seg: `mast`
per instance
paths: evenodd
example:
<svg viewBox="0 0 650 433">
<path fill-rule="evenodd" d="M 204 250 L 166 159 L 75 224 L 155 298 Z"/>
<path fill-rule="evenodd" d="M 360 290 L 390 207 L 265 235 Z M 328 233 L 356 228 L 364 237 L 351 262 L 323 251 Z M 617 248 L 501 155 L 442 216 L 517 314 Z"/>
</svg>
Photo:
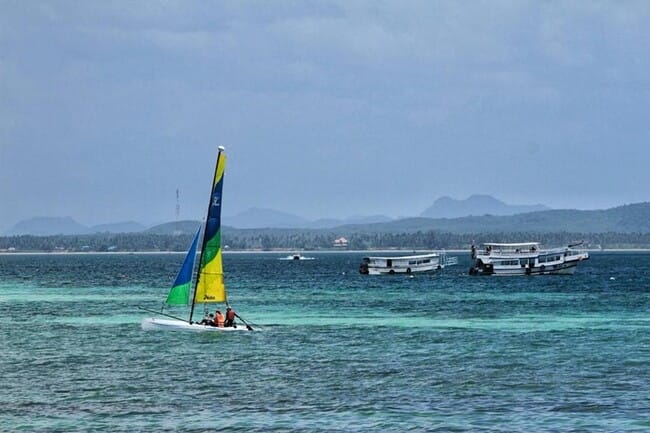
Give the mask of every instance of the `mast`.
<svg viewBox="0 0 650 433">
<path fill-rule="evenodd" d="M 207 240 L 207 226 L 210 209 L 213 204 L 213 198 L 217 174 L 222 158 L 222 154 L 226 149 L 222 146 L 218 146 L 218 154 L 215 166 L 210 196 L 209 198 L 204 225 L 203 235 L 201 245 L 201 249 L 199 259 L 199 269 L 197 272 L 197 277 L 194 285 L 194 289 L 192 295 L 192 300 L 190 313 L 188 321 L 191 325 L 195 304 L 196 291 L 199 284 L 200 274 L 201 276 L 200 268 L 206 248 L 205 248 Z"/>
</svg>

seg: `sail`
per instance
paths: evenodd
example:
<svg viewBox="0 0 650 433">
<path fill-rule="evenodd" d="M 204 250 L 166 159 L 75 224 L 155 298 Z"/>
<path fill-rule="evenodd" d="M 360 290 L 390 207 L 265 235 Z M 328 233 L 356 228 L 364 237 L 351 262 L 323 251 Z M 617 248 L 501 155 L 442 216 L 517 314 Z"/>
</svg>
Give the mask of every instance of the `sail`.
<svg viewBox="0 0 650 433">
<path fill-rule="evenodd" d="M 226 156 L 222 150 L 218 156 L 213 182 L 211 198 L 207 215 L 196 287 L 194 298 L 194 303 L 226 302 L 226 292 L 223 275 L 221 240 L 221 204 Z"/>
<path fill-rule="evenodd" d="M 195 258 L 198 241 L 200 230 L 199 228 L 190 247 L 184 260 L 183 264 L 169 293 L 166 302 L 167 305 L 186 305 L 189 303 L 192 278 Z"/>
</svg>

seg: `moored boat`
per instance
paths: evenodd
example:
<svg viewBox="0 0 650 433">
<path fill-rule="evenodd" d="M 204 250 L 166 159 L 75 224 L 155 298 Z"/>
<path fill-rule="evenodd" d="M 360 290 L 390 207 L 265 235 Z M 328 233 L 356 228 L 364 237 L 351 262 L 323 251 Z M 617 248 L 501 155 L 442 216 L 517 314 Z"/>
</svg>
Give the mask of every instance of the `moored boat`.
<svg viewBox="0 0 650 433">
<path fill-rule="evenodd" d="M 436 253 L 420 254 L 421 255 L 382 257 L 383 256 L 365 257 L 360 265 L 359 272 L 365 275 L 375 275 L 403 273 L 408 274 L 419 272 L 435 271 L 451 265 L 459 263 L 456 257 L 449 257 L 444 253 L 440 254 Z"/>
<path fill-rule="evenodd" d="M 484 243 L 482 250 L 472 244 L 472 258 L 474 262 L 469 271 L 469 275 L 497 275 L 504 276 L 527 275 L 570 274 L 574 273 L 578 264 L 583 261 L 589 259 L 589 255 L 587 251 L 575 249 L 580 243 L 552 249 L 541 249 L 539 242 L 525 242 L 523 243 Z"/>
<path fill-rule="evenodd" d="M 299 253 L 295 253 L 288 256 L 279 258 L 278 260 L 287 260 L 291 261 L 296 260 L 296 261 L 305 260 L 314 260 L 314 257 L 308 257 L 304 256 Z"/>
</svg>

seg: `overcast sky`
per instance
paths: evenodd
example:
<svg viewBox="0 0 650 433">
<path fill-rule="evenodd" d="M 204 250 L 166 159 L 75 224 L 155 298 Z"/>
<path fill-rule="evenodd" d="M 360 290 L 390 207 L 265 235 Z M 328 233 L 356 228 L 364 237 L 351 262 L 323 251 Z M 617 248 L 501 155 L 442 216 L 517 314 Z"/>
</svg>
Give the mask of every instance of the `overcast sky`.
<svg viewBox="0 0 650 433">
<path fill-rule="evenodd" d="M 128 220 L 150 223 L 174 220 L 177 187 L 181 196 L 181 219 L 203 218 L 218 144 L 227 147 L 229 162 L 225 175 L 224 214 L 231 215 L 253 206 L 276 209 L 311 218 L 375 214 L 394 216 L 417 215 L 441 195 L 462 199 L 474 193 L 490 194 L 511 204 L 544 204 L 556 208 L 594 209 L 650 200 L 650 1 L 336 1 L 326 2 L 278 1 L 220 2 L 198 1 L 0 1 L 0 231 L 32 216 L 69 216 L 87 225 Z"/>
</svg>

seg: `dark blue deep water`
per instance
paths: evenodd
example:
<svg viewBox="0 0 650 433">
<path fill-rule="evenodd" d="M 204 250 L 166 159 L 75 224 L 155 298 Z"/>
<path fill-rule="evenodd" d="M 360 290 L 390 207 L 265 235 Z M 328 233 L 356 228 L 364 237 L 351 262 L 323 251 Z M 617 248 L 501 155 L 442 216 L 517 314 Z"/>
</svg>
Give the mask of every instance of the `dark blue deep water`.
<svg viewBox="0 0 650 433">
<path fill-rule="evenodd" d="M 362 253 L 314 254 L 316 261 L 277 261 L 284 254 L 226 254 L 224 260 L 230 301 L 243 317 L 257 325 L 262 332 L 207 334 L 141 331 L 140 322 L 147 315 L 137 307 L 159 308 L 184 256 L 178 255 L 0 255 L 0 431 L 51 432 L 223 431 L 236 432 L 645 432 L 650 431 L 650 253 L 598 253 L 578 268 L 576 275 L 502 278 L 466 276 L 469 259 L 462 253 L 461 264 L 437 274 L 420 274 L 411 279 L 403 276 L 361 276 L 357 272 Z"/>
</svg>

